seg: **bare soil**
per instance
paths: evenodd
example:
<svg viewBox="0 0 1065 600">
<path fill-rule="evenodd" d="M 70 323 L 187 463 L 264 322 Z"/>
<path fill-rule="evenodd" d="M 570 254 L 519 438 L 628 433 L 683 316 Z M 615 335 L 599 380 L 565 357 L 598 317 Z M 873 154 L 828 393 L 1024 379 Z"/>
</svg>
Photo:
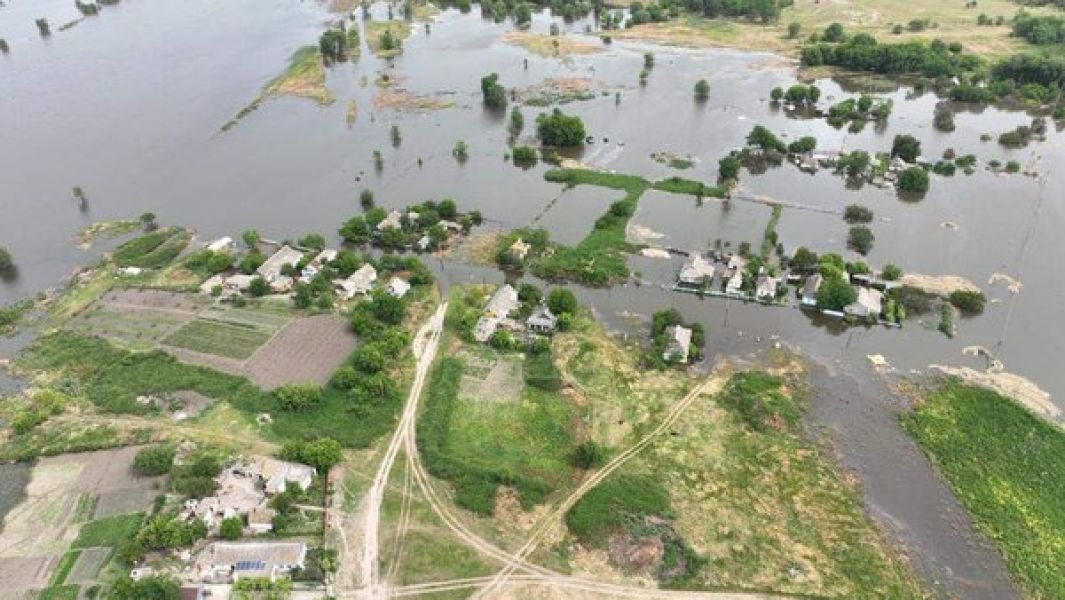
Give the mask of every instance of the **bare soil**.
<svg viewBox="0 0 1065 600">
<path fill-rule="evenodd" d="M 311 317 L 295 319 L 263 346 L 247 361 L 242 370 L 251 380 L 265 389 L 271 389 L 285 383 L 298 382 L 326 383 L 333 372 L 339 367 L 355 348 L 357 341 L 344 320 L 334 315 L 320 315 Z"/>
</svg>

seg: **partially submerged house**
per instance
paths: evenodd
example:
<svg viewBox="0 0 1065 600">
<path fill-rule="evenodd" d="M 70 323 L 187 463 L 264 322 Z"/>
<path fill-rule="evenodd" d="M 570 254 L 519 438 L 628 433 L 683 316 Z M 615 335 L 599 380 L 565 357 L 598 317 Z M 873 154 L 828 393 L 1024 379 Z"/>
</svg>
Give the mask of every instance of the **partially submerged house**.
<svg viewBox="0 0 1065 600">
<path fill-rule="evenodd" d="M 855 302 L 844 307 L 844 313 L 849 316 L 860 318 L 865 318 L 869 317 L 878 318 L 882 311 L 882 292 L 873 288 L 857 287 L 858 297 Z"/>
<path fill-rule="evenodd" d="M 696 288 L 701 288 L 712 280 L 715 274 L 715 269 L 714 264 L 705 258 L 699 253 L 693 253 L 684 264 L 678 274 L 677 283 L 682 286 Z"/>
<path fill-rule="evenodd" d="M 662 358 L 667 361 L 672 362 L 686 363 L 688 360 L 692 334 L 692 330 L 679 325 L 675 325 L 666 329 L 666 333 L 669 338 L 668 342 L 662 354 Z"/>
<path fill-rule="evenodd" d="M 525 260 L 531 248 L 531 245 L 525 242 L 519 237 L 509 248 L 509 252 L 513 258 L 519 261 Z"/>
<path fill-rule="evenodd" d="M 307 547 L 304 542 L 288 541 L 221 542 L 210 543 L 196 562 L 200 575 L 204 582 L 215 583 L 228 583 L 247 578 L 261 578 L 275 581 L 305 567 Z"/>
<path fill-rule="evenodd" d="M 809 307 L 817 307 L 817 294 L 823 281 L 823 276 L 819 273 L 816 273 L 806 278 L 800 293 L 801 305 Z"/>
<path fill-rule="evenodd" d="M 376 227 L 380 232 L 388 229 L 398 229 L 402 228 L 402 214 L 396 210 L 391 210 L 383 220 L 378 223 Z"/>
<path fill-rule="evenodd" d="M 780 282 L 779 277 L 773 277 L 762 271 L 759 275 L 756 281 L 755 298 L 761 301 L 772 301 L 776 298 L 778 286 Z"/>
<path fill-rule="evenodd" d="M 301 270 L 300 281 L 307 284 L 312 279 L 329 263 L 336 259 L 338 253 L 336 250 L 327 248 L 321 251 Z"/>
<path fill-rule="evenodd" d="M 377 278 L 377 270 L 370 264 L 368 263 L 363 265 L 348 277 L 344 279 L 337 279 L 332 282 L 338 295 L 346 299 L 350 299 L 357 295 L 364 295 L 370 292 L 373 284 Z"/>
</svg>

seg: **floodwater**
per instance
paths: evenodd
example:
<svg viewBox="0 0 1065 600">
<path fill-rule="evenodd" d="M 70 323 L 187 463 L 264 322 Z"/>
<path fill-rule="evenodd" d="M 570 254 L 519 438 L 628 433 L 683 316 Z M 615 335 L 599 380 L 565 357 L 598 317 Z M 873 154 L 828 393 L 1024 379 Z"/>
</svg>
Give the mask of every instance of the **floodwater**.
<svg viewBox="0 0 1065 600">
<path fill-rule="evenodd" d="M 319 3 L 290 0 L 199 0 L 119 3 L 61 33 L 58 26 L 79 16 L 68 0 L 10 0 L 0 8 L 0 34 L 12 47 L 0 62 L 0 244 L 12 251 L 19 273 L 0 283 L 0 301 L 14 301 L 50 286 L 93 257 L 73 245 L 75 232 L 93 222 L 155 212 L 162 223 L 196 227 L 201 239 L 234 234 L 251 227 L 278 239 L 315 231 L 334 236 L 340 221 L 358 212 L 358 192 L 369 187 L 382 207 L 401 207 L 428 199 L 454 198 L 464 210 L 479 209 L 494 227 L 544 226 L 561 242 L 576 243 L 620 192 L 580 187 L 569 191 L 543 180 L 544 164 L 523 171 L 504 160 L 507 144 L 506 117 L 480 107 L 479 79 L 495 71 L 508 88 L 526 89 L 550 78 L 587 78 L 602 94 L 562 107 L 582 117 L 594 141 L 577 156 L 598 168 L 656 179 L 676 175 L 713 182 L 718 158 L 741 145 L 752 126 L 761 123 L 791 139 L 814 134 L 824 150 L 889 150 L 894 134 L 911 133 L 922 139 L 924 156 L 937 159 L 946 148 L 979 156 L 981 167 L 973 176 L 933 177 L 931 192 L 917 201 L 869 185 L 853 191 L 828 171 L 808 175 L 789 165 L 741 176 L 744 197 L 768 196 L 788 202 L 778 226 L 781 243 L 856 258 L 845 249 L 847 227 L 838 214 L 846 204 L 859 202 L 875 210 L 875 246 L 866 260 L 876 268 L 890 261 L 916 273 L 962 275 L 983 286 L 992 302 L 983 316 L 961 320 L 955 340 L 913 321 L 902 330 L 841 327 L 794 310 L 669 292 L 679 261 L 631 257 L 630 264 L 648 284 L 580 291 L 600 316 L 618 328 L 633 327 L 625 315 L 643 315 L 669 305 L 706 325 L 711 355 L 748 355 L 779 341 L 859 383 L 873 376 L 865 355 L 882 354 L 900 372 L 925 371 L 930 362 L 984 367 L 982 360 L 961 355 L 965 345 L 987 346 L 1013 372 L 1032 379 L 1065 407 L 1065 376 L 1059 368 L 1065 345 L 1058 314 L 1065 292 L 1056 239 L 1065 222 L 1065 183 L 1052 167 L 1065 163 L 1061 134 L 1012 152 L 979 139 L 1030 121 L 1028 114 L 991 109 L 957 113 L 955 133 L 932 130 L 933 95 L 910 98 L 905 88 L 886 94 L 896 105 L 887 125 L 852 134 L 819 121 L 792 118 L 767 103 L 770 88 L 795 82 L 795 65 L 772 55 L 718 50 L 683 50 L 619 43 L 562 60 L 534 55 L 499 40 L 512 27 L 448 9 L 427 31 L 416 23 L 400 57 L 386 62 L 369 55 L 328 69 L 327 85 L 337 100 L 326 108 L 298 98 L 272 98 L 226 133 L 218 129 L 280 72 L 295 49 L 315 42 L 328 15 Z M 828 385 L 825 398 L 814 399 L 811 417 L 839 437 L 845 462 L 863 481 L 869 506 L 908 549 L 923 573 L 964 597 L 1008 597 L 1000 559 L 966 554 L 974 538 L 969 528 L 933 524 L 928 509 L 949 510 L 951 495 L 894 425 L 890 395 L 870 384 L 855 383 L 853 389 Z M 736 198 L 730 205 L 651 191 L 644 196 L 632 223 L 662 234 L 661 243 L 698 251 L 721 241 L 759 245 L 770 211 L 765 205 Z M 382 72 L 412 95 L 450 101 L 453 107 L 435 111 L 399 111 L 373 106 Z M 446 282 L 501 280 L 499 271 L 432 261 Z M 1045 177 L 999 176 L 981 169 L 991 159 L 1020 161 Z M 650 158 L 659 151 L 695 157 L 696 167 L 679 172 Z M 1025 283 L 1018 295 L 987 282 L 993 273 L 1005 273 Z M 825 104 L 850 95 L 838 82 L 820 81 Z M 637 82 L 645 51 L 655 51 L 656 62 L 645 87 Z M 693 102 L 692 85 L 704 77 L 712 88 L 706 103 Z M 906 461 L 882 461 L 873 442 L 906 454 Z M 50 19 L 54 35 L 41 40 L 32 21 L 39 16 Z M 450 153 L 458 139 L 470 145 L 469 160 L 461 165 Z M 70 196 L 75 184 L 86 191 L 89 207 L 81 211 Z M 524 139 L 532 135 L 537 108 L 526 106 Z M 534 16 L 533 31 L 546 33 L 552 19 L 545 13 Z M 563 32 L 579 38 L 586 22 L 562 24 Z M 357 105 L 357 119 L 349 128 L 345 115 L 350 101 Z M 399 125 L 403 142 L 393 148 L 388 129 Z M 384 168 L 375 171 L 371 154 L 376 148 L 384 156 Z M 373 16 L 383 19 L 386 7 L 377 4 Z"/>
</svg>

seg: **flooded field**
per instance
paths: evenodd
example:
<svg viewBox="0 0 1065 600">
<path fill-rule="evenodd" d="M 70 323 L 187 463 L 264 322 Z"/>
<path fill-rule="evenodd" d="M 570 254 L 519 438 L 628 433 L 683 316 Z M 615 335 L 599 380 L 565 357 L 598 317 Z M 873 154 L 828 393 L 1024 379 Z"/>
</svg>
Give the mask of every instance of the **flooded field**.
<svg viewBox="0 0 1065 600">
<path fill-rule="evenodd" d="M 1054 168 L 1065 160 L 1062 136 L 1052 128 L 1047 141 L 1012 151 L 982 139 L 1030 122 L 1031 115 L 992 108 L 956 114 L 957 131 L 947 134 L 932 129 L 934 96 L 902 88 L 879 96 L 895 101 L 887 124 L 854 134 L 816 119 L 795 119 L 768 103 L 770 89 L 796 81 L 795 65 L 774 55 L 723 50 L 685 50 L 616 42 L 609 46 L 582 34 L 587 22 L 559 23 L 566 40 L 595 48 L 558 58 L 528 51 L 502 38 L 512 27 L 448 8 L 427 28 L 416 22 L 396 59 L 377 59 L 364 44 L 358 60 L 331 66 L 325 76 L 332 104 L 290 97 L 271 98 L 226 131 L 219 129 L 280 73 L 298 47 L 314 43 L 330 14 L 318 3 L 289 0 L 253 0 L 121 3 L 62 32 L 59 26 L 80 16 L 67 0 L 12 0 L 0 8 L 0 34 L 12 47 L 0 61 L 0 243 L 14 255 L 19 271 L 0 283 L 0 302 L 32 296 L 93 258 L 73 243 L 77 231 L 93 222 L 156 213 L 161 223 L 192 226 L 201 238 L 234 235 L 250 227 L 277 238 L 319 231 L 335 240 L 338 223 L 359 211 L 358 191 L 369 188 L 383 208 L 400 208 L 428 199 L 454 198 L 463 210 L 480 210 L 493 227 L 543 226 L 561 243 L 578 243 L 620 192 L 587 186 L 569 190 L 543 180 L 544 164 L 523 171 L 508 162 L 506 115 L 483 110 L 479 78 L 497 71 L 504 86 L 533 94 L 565 84 L 589 92 L 562 107 L 582 117 L 594 141 L 574 156 L 595 168 L 659 179 L 676 175 L 713 183 L 719 157 L 741 146 L 753 125 L 762 124 L 790 139 L 813 134 L 823 150 L 889 151 L 894 135 L 909 132 L 923 141 L 922 154 L 935 160 L 949 148 L 979 157 L 974 175 L 933 176 L 931 190 L 920 200 L 900 198 L 893 189 L 851 188 L 827 169 L 810 175 L 789 164 L 741 176 L 741 190 L 728 204 L 649 190 L 631 220 L 654 244 L 701 251 L 721 242 L 760 244 L 771 208 L 754 200 L 765 197 L 786 204 L 776 230 L 788 251 L 800 245 L 857 259 L 847 248 L 843 207 L 856 202 L 873 209 L 875 244 L 866 259 L 875 269 L 890 261 L 908 272 L 965 277 L 984 289 L 990 302 L 983 316 L 962 319 L 952 340 L 914 318 L 901 330 L 839 327 L 788 307 L 776 308 L 669 292 L 680 260 L 630 257 L 630 266 L 647 284 L 583 290 L 580 295 L 617 329 L 635 331 L 632 318 L 672 305 L 707 327 L 708 354 L 749 355 L 779 342 L 859 380 L 874 376 L 866 355 L 882 355 L 898 372 L 925 371 L 931 363 L 985 368 L 986 360 L 961 354 L 966 346 L 985 346 L 1012 372 L 1029 378 L 1065 408 L 1065 376 L 1059 368 L 1065 345 L 1057 310 L 1065 296 L 1057 238 L 1065 222 L 1065 184 Z M 990 598 L 1004 592 L 1001 564 L 980 555 L 987 569 L 957 575 L 972 535 L 966 527 L 927 530 L 924 511 L 946 506 L 946 490 L 909 446 L 906 463 L 885 466 L 875 450 L 848 443 L 862 428 L 893 427 L 894 402 L 877 389 L 862 389 L 853 402 L 814 402 L 812 418 L 843 437 L 840 448 L 865 485 L 869 503 L 902 539 L 930 580 L 982 580 Z M 445 283 L 502 279 L 497 270 L 433 261 Z M 989 160 L 1015 160 L 1039 176 L 995 174 L 984 169 Z M 692 156 L 694 167 L 679 171 L 651 157 L 660 152 Z M 851 96 L 837 81 L 821 80 L 823 105 Z M 535 115 L 547 109 L 525 105 L 522 140 L 532 140 Z M 707 102 L 693 102 L 692 85 L 704 77 L 711 86 Z M 647 50 L 657 55 L 645 87 L 637 79 Z M 545 35 L 553 19 L 546 12 L 534 16 L 531 33 Z M 51 38 L 40 39 L 32 20 L 42 16 L 54 24 Z M 990 280 L 1001 273 L 1024 283 L 1018 293 Z M 84 189 L 89 202 L 83 209 L 70 197 L 73 185 Z M 451 155 L 459 140 L 470 146 L 464 164 Z M 897 490 L 912 485 L 907 493 L 927 501 L 906 503 Z M 397 146 L 389 137 L 393 124 L 403 133 Z M 375 4 L 374 19 L 385 19 L 386 6 Z M 892 479 L 881 467 L 913 477 Z M 898 430 L 884 434 L 901 444 Z"/>
</svg>

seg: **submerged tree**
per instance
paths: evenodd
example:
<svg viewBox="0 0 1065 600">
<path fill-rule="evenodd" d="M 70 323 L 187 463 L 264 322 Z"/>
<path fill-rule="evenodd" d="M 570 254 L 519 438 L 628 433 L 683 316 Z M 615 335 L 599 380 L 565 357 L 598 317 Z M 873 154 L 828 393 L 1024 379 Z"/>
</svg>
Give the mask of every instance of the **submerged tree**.
<svg viewBox="0 0 1065 600">
<path fill-rule="evenodd" d="M 72 189 L 72 195 L 74 199 L 78 201 L 79 205 L 83 208 L 87 205 L 87 198 L 83 190 L 80 186 L 74 186 Z"/>
<path fill-rule="evenodd" d="M 2 38 L 0 38 L 0 52 L 1 52 L 5 54 L 9 52 L 9 46 L 6 40 Z"/>
<path fill-rule="evenodd" d="M 499 78 L 498 73 L 493 73 L 481 78 L 481 88 L 483 96 L 484 106 L 497 109 L 505 107 L 507 102 L 505 88 L 498 82 Z"/>
<path fill-rule="evenodd" d="M 35 22 L 41 36 L 42 37 L 46 37 L 50 36 L 50 27 L 47 19 L 43 18 L 38 18 Z"/>
<path fill-rule="evenodd" d="M 138 218 L 143 227 L 147 231 L 154 231 L 158 226 L 156 222 L 156 215 L 151 212 L 145 212 Z"/>
<path fill-rule="evenodd" d="M 402 138 L 400 130 L 398 125 L 392 124 L 390 131 L 390 136 L 393 147 L 397 147 L 401 144 Z"/>
<path fill-rule="evenodd" d="M 360 204 L 365 211 L 374 206 L 374 195 L 372 191 L 368 189 L 365 189 L 360 192 Z"/>
<path fill-rule="evenodd" d="M 14 267 L 14 263 L 11 255 L 9 251 L 4 247 L 0 246 L 0 272 L 7 271 Z"/>
<path fill-rule="evenodd" d="M 378 150 L 374 149 L 372 153 L 375 169 L 380 172 L 383 168 L 384 164 L 382 153 Z"/>
<path fill-rule="evenodd" d="M 453 147 L 452 154 L 460 163 L 464 163 L 468 158 L 468 146 L 466 142 L 462 140 L 457 140 Z"/>
<path fill-rule="evenodd" d="M 705 101 L 708 97 L 710 89 L 709 83 L 705 79 L 701 79 L 694 85 L 694 94 L 697 101 Z"/>
<path fill-rule="evenodd" d="M 523 114 L 519 108 L 515 105 L 510 114 L 510 119 L 508 127 L 509 132 L 512 137 L 518 137 L 524 128 L 524 118 Z"/>
</svg>

